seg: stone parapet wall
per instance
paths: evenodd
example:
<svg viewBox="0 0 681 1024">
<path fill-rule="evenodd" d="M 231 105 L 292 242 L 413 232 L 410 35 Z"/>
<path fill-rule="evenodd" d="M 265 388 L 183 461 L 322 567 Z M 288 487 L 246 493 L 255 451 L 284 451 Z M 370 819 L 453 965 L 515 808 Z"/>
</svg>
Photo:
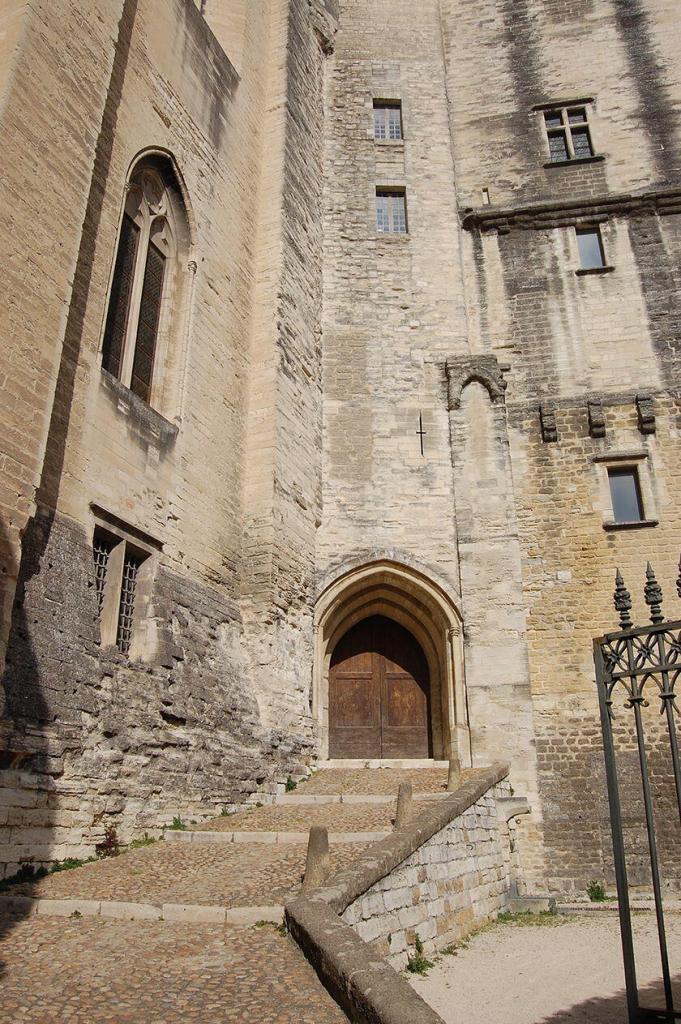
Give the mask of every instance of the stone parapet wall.
<svg viewBox="0 0 681 1024">
<path fill-rule="evenodd" d="M 400 830 L 367 848 L 351 865 L 317 888 L 289 902 L 285 908 L 288 927 L 325 984 L 355 1024 L 438 1024 L 441 1020 L 391 967 L 403 967 L 417 934 L 427 952 L 460 939 L 491 919 L 504 906 L 512 884 L 512 857 L 506 826 L 507 814 L 496 804 L 510 795 L 509 766 L 501 763 L 482 769 L 449 796 L 415 813 Z"/>
<path fill-rule="evenodd" d="M 489 790 L 468 809 L 439 831 L 387 876 L 376 883 L 348 907 L 341 918 L 378 952 L 388 957 L 395 966 L 403 967 L 418 935 L 426 950 L 434 950 L 458 940 L 491 918 L 505 905 L 510 886 L 510 850 L 497 807 L 497 798 L 509 795 L 510 785 L 504 780 Z"/>
</svg>

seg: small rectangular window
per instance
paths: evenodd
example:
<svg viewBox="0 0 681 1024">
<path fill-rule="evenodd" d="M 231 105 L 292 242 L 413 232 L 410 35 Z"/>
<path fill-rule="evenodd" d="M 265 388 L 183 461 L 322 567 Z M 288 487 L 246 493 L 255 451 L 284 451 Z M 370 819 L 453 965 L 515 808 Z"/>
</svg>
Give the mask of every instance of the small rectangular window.
<svg viewBox="0 0 681 1024">
<path fill-rule="evenodd" d="M 392 141 L 398 141 L 402 139 L 402 117 L 401 102 L 374 101 L 374 138 L 379 141 L 385 140 Z"/>
<path fill-rule="evenodd" d="M 608 468 L 608 476 L 614 521 L 620 523 L 641 522 L 644 518 L 640 485 L 637 467 L 628 467 Z"/>
<path fill-rule="evenodd" d="M 407 233 L 406 205 L 406 195 L 404 190 L 384 190 L 376 189 L 376 227 L 378 233 Z"/>
<path fill-rule="evenodd" d="M 587 108 L 583 106 L 574 107 L 566 106 L 544 111 L 544 121 L 549 147 L 550 162 L 556 163 L 588 158 L 594 155 L 589 125 Z"/>
<path fill-rule="evenodd" d="M 604 267 L 605 263 L 604 253 L 600 231 L 598 227 L 586 228 L 576 229 L 576 234 L 580 260 L 581 269 L 594 269 Z"/>
<path fill-rule="evenodd" d="M 116 543 L 114 538 L 98 529 L 95 533 L 93 541 L 93 554 L 95 573 L 95 587 L 98 609 L 98 613 L 101 615 L 109 558 L 111 552 Z"/>
<path fill-rule="evenodd" d="M 135 602 L 138 570 L 142 562 L 142 558 L 126 549 L 123 565 L 123 569 L 118 620 L 117 639 L 116 643 L 122 654 L 129 654 L 132 635 Z"/>
</svg>

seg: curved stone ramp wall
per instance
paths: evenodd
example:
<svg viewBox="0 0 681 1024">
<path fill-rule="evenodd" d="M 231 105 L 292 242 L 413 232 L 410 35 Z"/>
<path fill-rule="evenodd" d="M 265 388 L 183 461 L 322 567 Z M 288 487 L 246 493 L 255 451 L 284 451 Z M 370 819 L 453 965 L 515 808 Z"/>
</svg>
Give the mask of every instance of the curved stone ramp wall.
<svg viewBox="0 0 681 1024">
<path fill-rule="evenodd" d="M 326 986 L 354 1024 L 442 1024 L 441 1019 L 383 957 L 388 956 L 397 967 L 406 964 L 408 946 L 419 936 L 427 952 L 459 939 L 482 925 L 507 903 L 512 871 L 504 812 L 498 812 L 497 801 L 509 797 L 508 765 L 499 763 L 481 771 L 452 794 L 415 813 L 403 828 L 369 847 L 347 868 L 319 887 L 287 903 L 285 913 L 289 930 Z"/>
</svg>

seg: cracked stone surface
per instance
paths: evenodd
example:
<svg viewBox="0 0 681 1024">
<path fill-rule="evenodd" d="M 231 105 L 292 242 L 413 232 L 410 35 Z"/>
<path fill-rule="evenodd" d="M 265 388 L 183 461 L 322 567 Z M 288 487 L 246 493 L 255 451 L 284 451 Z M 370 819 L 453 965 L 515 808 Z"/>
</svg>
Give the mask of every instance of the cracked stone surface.
<svg viewBox="0 0 681 1024">
<path fill-rule="evenodd" d="M 159 842 L 153 846 L 131 851 L 114 858 L 99 861 L 74 870 L 57 873 L 35 882 L 11 887 L 8 894 L 53 899 L 77 898 L 161 904 L 165 902 L 231 907 L 279 904 L 298 891 L 305 865 L 306 845 L 272 846 L 263 844 L 179 843 Z M 331 847 L 331 868 L 335 870 L 346 866 L 365 845 L 349 843 Z"/>
<path fill-rule="evenodd" d="M 269 926 L 243 928 L 84 919 L 54 920 L 34 917 L 20 921 L 0 920 L 0 1019 L 16 1024 L 193 1024 L 340 1024 L 348 1020 L 317 980 L 315 973 L 293 943 Z"/>
</svg>

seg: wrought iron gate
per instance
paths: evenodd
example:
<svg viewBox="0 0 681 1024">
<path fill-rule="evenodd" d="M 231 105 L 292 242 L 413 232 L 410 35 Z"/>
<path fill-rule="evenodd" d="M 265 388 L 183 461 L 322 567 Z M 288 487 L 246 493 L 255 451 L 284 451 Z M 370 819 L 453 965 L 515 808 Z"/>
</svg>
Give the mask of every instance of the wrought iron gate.
<svg viewBox="0 0 681 1024">
<path fill-rule="evenodd" d="M 603 740 L 625 974 L 629 1023 L 635 1023 L 681 1020 L 681 1012 L 675 1011 L 665 929 L 660 862 L 644 715 L 642 709 L 649 706 L 649 697 L 659 696 L 668 744 L 681 830 L 681 775 L 676 720 L 680 710 L 676 702 L 681 693 L 675 689 L 681 673 L 681 620 L 665 621 L 662 609 L 662 592 L 653 570 L 648 563 L 643 594 L 650 611 L 651 626 L 634 627 L 631 617 L 632 601 L 619 570 L 616 575 L 614 602 L 620 621 L 620 630 L 594 639 L 594 654 Z M 655 907 L 665 1001 L 665 1009 L 647 1009 L 640 1006 L 636 972 L 627 869 L 613 719 L 621 714 L 620 707 L 624 710 L 623 726 L 628 726 L 637 751 L 650 867 Z M 681 599 L 681 561 L 676 591 Z M 681 851 L 681 831 L 677 849 Z"/>
</svg>

